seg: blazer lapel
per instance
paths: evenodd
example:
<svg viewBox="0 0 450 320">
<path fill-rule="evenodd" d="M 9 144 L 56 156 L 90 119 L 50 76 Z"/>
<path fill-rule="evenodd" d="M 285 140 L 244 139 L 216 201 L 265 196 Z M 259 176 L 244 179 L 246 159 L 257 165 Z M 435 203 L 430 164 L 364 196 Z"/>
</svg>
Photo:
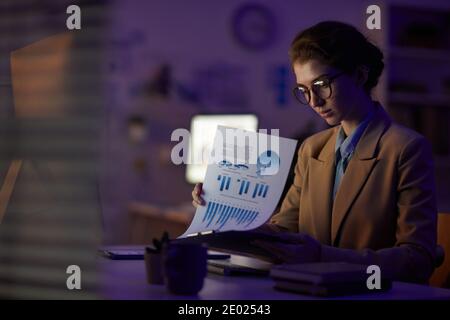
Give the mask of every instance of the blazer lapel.
<svg viewBox="0 0 450 320">
<path fill-rule="evenodd" d="M 376 156 L 377 145 L 381 137 L 390 124 L 390 120 L 381 106 L 378 106 L 373 118 L 359 141 L 354 154 L 349 163 L 340 185 L 333 204 L 331 228 L 331 237 L 333 245 L 337 245 L 337 238 L 339 231 L 352 204 L 355 200 L 370 174 L 377 161 Z"/>
<path fill-rule="evenodd" d="M 372 169 L 376 162 L 376 159 L 370 159 L 364 160 L 356 159 L 352 159 L 349 163 L 348 167 L 343 177 L 334 201 L 332 213 L 332 243 L 335 244 L 336 239 L 339 229 L 353 202 L 366 181 Z"/>
<path fill-rule="evenodd" d="M 317 158 L 310 158 L 309 165 L 310 180 L 309 185 L 312 203 L 314 204 L 312 219 L 315 227 L 315 237 L 323 244 L 331 245 L 331 233 L 330 229 L 331 221 L 331 206 L 334 175 L 334 149 L 337 131 L 336 129 L 324 146 Z"/>
</svg>

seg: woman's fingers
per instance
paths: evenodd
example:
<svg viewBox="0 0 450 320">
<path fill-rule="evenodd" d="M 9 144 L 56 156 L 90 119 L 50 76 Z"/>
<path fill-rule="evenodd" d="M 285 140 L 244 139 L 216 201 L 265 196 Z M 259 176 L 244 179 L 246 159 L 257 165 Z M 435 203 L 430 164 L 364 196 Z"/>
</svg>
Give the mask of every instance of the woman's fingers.
<svg viewBox="0 0 450 320">
<path fill-rule="evenodd" d="M 197 191 L 194 189 L 192 192 L 192 198 L 195 200 L 199 199 L 198 198 Z"/>
<path fill-rule="evenodd" d="M 194 200 L 192 201 L 192 205 L 196 208 L 198 208 L 199 204 Z"/>
<path fill-rule="evenodd" d="M 195 187 L 196 191 L 197 189 L 197 194 L 199 195 L 203 194 L 203 191 L 202 187 L 203 189 L 203 184 L 201 183 L 197 183 Z"/>
<path fill-rule="evenodd" d="M 295 243 L 300 244 L 304 243 L 307 239 L 307 235 L 300 233 L 284 232 L 286 233 L 280 233 L 277 235 L 279 240 L 279 241 L 289 243 Z"/>
<path fill-rule="evenodd" d="M 197 201 L 199 197 L 201 188 L 200 189 L 199 184 L 196 184 L 192 192 L 192 198 Z"/>
<path fill-rule="evenodd" d="M 195 208 L 197 208 L 199 206 L 203 206 L 204 204 L 204 200 L 201 198 L 197 199 L 192 200 L 192 203 Z"/>
<path fill-rule="evenodd" d="M 196 184 L 193 191 L 192 192 L 192 196 L 193 200 L 192 202 L 194 207 L 196 208 L 199 206 L 204 205 L 204 201 L 202 197 L 201 198 L 201 194 L 203 194 L 202 185 L 202 183 L 197 183 L 199 184 Z"/>
<path fill-rule="evenodd" d="M 257 233 L 268 234 L 278 234 L 284 231 L 279 227 L 276 225 L 268 223 L 266 223 L 255 229 L 253 231 Z"/>
</svg>

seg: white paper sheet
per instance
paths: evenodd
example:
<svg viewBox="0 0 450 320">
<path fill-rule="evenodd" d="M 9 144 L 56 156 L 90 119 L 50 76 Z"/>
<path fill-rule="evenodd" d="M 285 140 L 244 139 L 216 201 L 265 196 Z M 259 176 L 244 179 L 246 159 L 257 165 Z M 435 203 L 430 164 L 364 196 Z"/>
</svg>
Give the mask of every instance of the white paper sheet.
<svg viewBox="0 0 450 320">
<path fill-rule="evenodd" d="M 294 153 L 297 141 L 292 139 L 283 138 L 266 134 L 219 126 L 214 140 L 213 153 L 208 166 L 203 187 L 204 194 L 202 196 L 206 204 L 197 208 L 194 218 L 186 232 L 178 238 L 183 238 L 188 236 L 211 231 L 218 232 L 233 230 L 249 230 L 254 229 L 267 222 L 275 209 L 285 185 Z M 241 138 L 243 133 L 248 139 L 230 139 L 224 138 L 231 133 Z M 234 155 L 229 153 L 234 149 Z"/>
</svg>

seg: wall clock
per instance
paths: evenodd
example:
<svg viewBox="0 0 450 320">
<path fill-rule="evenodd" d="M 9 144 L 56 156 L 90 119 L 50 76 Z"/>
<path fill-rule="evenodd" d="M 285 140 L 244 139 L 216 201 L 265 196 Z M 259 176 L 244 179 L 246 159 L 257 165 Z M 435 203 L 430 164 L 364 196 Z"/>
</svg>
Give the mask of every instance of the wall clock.
<svg viewBox="0 0 450 320">
<path fill-rule="evenodd" d="M 233 36 L 240 45 L 245 48 L 251 50 L 261 50 L 270 46 L 275 41 L 276 25 L 275 17 L 269 8 L 260 4 L 245 4 L 245 5 L 238 7 L 235 11 L 232 17 L 232 30 Z"/>
</svg>

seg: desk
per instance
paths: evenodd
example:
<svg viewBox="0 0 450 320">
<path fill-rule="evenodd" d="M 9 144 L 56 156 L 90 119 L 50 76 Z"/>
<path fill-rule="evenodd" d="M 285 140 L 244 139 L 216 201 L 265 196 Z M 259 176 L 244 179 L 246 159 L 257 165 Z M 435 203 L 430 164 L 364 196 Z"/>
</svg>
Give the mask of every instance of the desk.
<svg viewBox="0 0 450 320">
<path fill-rule="evenodd" d="M 169 294 L 164 285 L 151 285 L 147 284 L 144 261 L 140 260 L 135 261 L 125 260 L 111 260 L 104 258 L 99 258 L 101 291 L 104 299 L 125 299 L 142 300 L 146 299 L 157 300 L 195 300 L 199 299 L 210 300 L 314 300 L 322 298 L 279 291 L 273 289 L 273 282 L 270 278 L 262 277 L 225 276 L 209 274 L 205 280 L 204 287 L 197 296 L 180 296 Z M 443 299 L 450 300 L 450 290 L 400 282 L 394 282 L 393 287 L 389 292 L 340 297 L 340 299 L 372 300 L 411 299 Z"/>
</svg>

